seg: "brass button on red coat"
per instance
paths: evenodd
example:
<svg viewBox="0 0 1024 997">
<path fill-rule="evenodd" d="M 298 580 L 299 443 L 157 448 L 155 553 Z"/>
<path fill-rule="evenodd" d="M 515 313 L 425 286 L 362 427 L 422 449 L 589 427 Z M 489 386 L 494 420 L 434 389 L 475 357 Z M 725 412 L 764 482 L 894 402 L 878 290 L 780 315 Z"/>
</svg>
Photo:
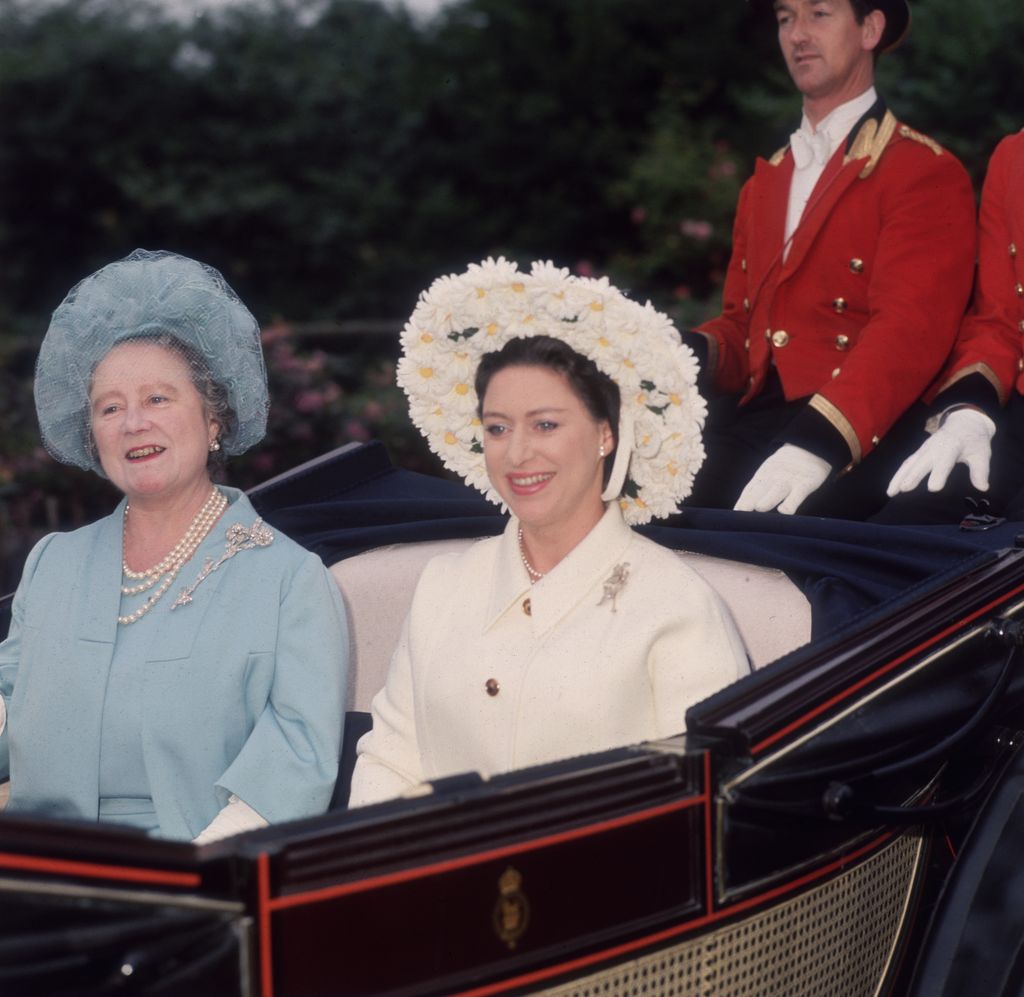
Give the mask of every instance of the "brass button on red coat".
<svg viewBox="0 0 1024 997">
<path fill-rule="evenodd" d="M 1021 283 L 1017 283 L 1015 289 L 1018 297 L 1024 297 L 1024 287 Z"/>
<path fill-rule="evenodd" d="M 832 303 L 834 311 L 839 314 L 844 313 L 847 307 L 847 303 L 845 299 L 841 297 L 837 297 Z"/>
<path fill-rule="evenodd" d="M 786 346 L 790 339 L 788 332 L 781 330 L 776 330 L 771 337 L 771 341 L 776 348 L 782 348 Z"/>
<path fill-rule="evenodd" d="M 849 267 L 852 273 L 861 273 L 864 269 L 864 263 L 862 259 L 858 258 L 852 258 L 849 262 Z"/>
<path fill-rule="evenodd" d="M 838 334 L 835 338 L 836 349 L 840 351 L 846 351 L 849 347 L 849 337 L 844 334 Z"/>
<path fill-rule="evenodd" d="M 1010 242 L 1008 249 L 1009 255 L 1011 258 L 1015 258 L 1017 255 L 1017 248 L 1014 242 Z"/>
<path fill-rule="evenodd" d="M 751 310 L 750 309 L 750 302 L 748 298 L 744 298 L 743 303 L 744 309 L 747 311 Z"/>
<path fill-rule="evenodd" d="M 485 684 L 485 688 L 488 695 L 492 697 L 497 696 L 500 690 L 499 682 L 494 678 L 489 678 Z"/>
<path fill-rule="evenodd" d="M 525 615 L 530 616 L 532 615 L 532 610 L 531 601 L 529 597 L 524 599 L 522 605 L 522 609 Z"/>
</svg>

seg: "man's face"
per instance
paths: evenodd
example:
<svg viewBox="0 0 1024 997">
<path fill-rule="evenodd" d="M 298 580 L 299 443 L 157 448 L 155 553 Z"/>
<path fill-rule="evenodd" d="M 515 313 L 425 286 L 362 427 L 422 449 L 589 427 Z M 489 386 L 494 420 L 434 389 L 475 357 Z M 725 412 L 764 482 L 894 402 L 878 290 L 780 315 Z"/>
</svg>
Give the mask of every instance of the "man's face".
<svg viewBox="0 0 1024 997">
<path fill-rule="evenodd" d="M 858 25 L 849 0 L 777 0 L 775 7 L 780 45 L 790 74 L 798 90 L 804 95 L 805 104 L 821 104 L 822 116 L 836 106 L 862 93 L 873 81 L 873 51 L 884 28 L 884 14 L 874 10 Z"/>
</svg>

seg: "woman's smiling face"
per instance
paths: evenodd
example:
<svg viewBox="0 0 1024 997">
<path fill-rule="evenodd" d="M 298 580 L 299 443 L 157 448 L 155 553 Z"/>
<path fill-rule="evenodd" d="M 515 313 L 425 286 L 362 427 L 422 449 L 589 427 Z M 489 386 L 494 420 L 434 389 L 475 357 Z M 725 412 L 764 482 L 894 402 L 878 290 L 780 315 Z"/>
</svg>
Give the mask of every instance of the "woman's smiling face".
<svg viewBox="0 0 1024 997">
<path fill-rule="evenodd" d="M 502 368 L 491 377 L 481 405 L 486 468 L 492 485 L 525 528 L 563 531 L 580 540 L 602 516 L 604 507 L 601 499 L 604 460 L 610 458 L 614 443 L 608 422 L 596 420 L 572 388 L 566 375 L 544 366 L 518 365 Z"/>
<path fill-rule="evenodd" d="M 115 346 L 95 368 L 90 393 L 91 425 L 101 466 L 111 482 L 132 500 L 159 498 L 174 499 L 208 483 L 207 459 L 211 442 L 217 437 L 218 425 L 208 417 L 202 397 L 193 383 L 186 361 L 176 352 L 161 345 L 136 340 Z"/>
</svg>

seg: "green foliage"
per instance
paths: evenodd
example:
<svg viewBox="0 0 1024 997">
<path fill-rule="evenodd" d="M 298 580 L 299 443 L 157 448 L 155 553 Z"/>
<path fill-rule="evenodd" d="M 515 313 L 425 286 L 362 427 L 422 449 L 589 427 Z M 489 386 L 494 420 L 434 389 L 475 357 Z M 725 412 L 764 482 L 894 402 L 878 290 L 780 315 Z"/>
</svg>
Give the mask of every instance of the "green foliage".
<svg viewBox="0 0 1024 997">
<path fill-rule="evenodd" d="M 386 439 L 393 460 L 409 469 L 428 470 L 433 466 L 427 446 L 408 419 L 405 397 L 395 382 L 395 360 L 390 356 L 367 356 L 361 352 L 328 352 L 303 345 L 289 324 L 278 323 L 263 330 L 262 339 L 267 366 L 271 405 L 266 439 L 251 452 L 230 460 L 226 469 L 226 481 L 245 489 L 345 443 Z"/>
<path fill-rule="evenodd" d="M 961 158 L 979 186 L 989 157 L 1000 138 L 1024 126 L 1024 23 L 1019 0 L 988 0 L 984 3 L 970 4 L 957 0 L 924 0 L 915 4 L 912 31 L 905 45 L 880 63 L 879 83 L 899 115 L 918 129 L 929 134 Z"/>
<path fill-rule="evenodd" d="M 310 352 L 287 332 L 289 322 L 360 317 L 401 320 L 434 276 L 501 252 L 524 263 L 541 256 L 584 272 L 604 273 L 691 324 L 717 309 L 737 191 L 757 157 L 783 145 L 799 114 L 799 103 L 778 53 L 770 12 L 755 17 L 748 2 L 666 3 L 662 0 L 455 0 L 427 23 L 375 0 L 240 0 L 189 21 L 173 20 L 158 0 L 0 0 L 0 346 L 0 499 L 0 523 L 14 496 L 37 521 L 47 496 L 59 495 L 63 522 L 82 514 L 83 481 L 40 455 L 30 395 L 31 362 L 51 311 L 75 281 L 138 246 L 182 251 L 219 267 L 268 330 L 268 354 L 276 405 L 265 447 L 230 467 L 244 485 L 363 433 L 385 438 L 398 460 L 436 469 L 412 434 L 390 372 L 394 349 Z M 997 138 L 1024 125 L 1024 24 L 1017 0 L 915 0 L 911 38 L 879 62 L 879 88 L 899 116 L 959 154 L 978 183 Z"/>
</svg>

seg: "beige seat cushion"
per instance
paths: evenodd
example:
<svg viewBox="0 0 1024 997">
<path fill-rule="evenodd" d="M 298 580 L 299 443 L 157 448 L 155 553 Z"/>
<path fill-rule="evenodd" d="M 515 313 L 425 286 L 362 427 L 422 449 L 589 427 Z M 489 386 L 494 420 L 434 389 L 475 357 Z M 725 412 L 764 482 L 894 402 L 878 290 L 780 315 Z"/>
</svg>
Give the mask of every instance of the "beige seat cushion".
<svg viewBox="0 0 1024 997">
<path fill-rule="evenodd" d="M 437 554 L 466 547 L 472 540 L 453 540 L 405 544 L 380 548 L 337 562 L 330 570 L 341 591 L 349 614 L 351 655 L 346 708 L 366 711 L 374 694 L 383 684 L 387 668 L 420 573 L 428 560 Z M 811 618 L 809 603 L 800 591 L 781 571 L 681 551 L 678 555 L 718 592 L 730 609 L 756 669 L 809 641 Z"/>
</svg>

